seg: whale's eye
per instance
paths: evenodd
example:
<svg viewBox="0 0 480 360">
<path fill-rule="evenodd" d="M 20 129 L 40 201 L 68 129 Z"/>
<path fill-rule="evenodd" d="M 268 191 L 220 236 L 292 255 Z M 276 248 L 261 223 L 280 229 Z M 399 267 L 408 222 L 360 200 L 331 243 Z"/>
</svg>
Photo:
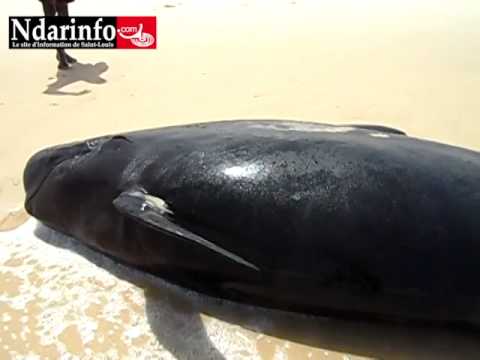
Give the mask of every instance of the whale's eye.
<svg viewBox="0 0 480 360">
<path fill-rule="evenodd" d="M 86 143 L 87 147 L 91 150 L 95 149 L 99 144 L 100 143 L 99 139 L 91 139 L 93 140 L 88 140 Z"/>
<path fill-rule="evenodd" d="M 128 138 L 122 135 L 116 135 L 114 136 L 107 136 L 91 139 L 86 141 L 87 148 L 91 151 L 112 143 L 112 140 L 123 140 L 128 142 L 132 142 Z"/>
</svg>

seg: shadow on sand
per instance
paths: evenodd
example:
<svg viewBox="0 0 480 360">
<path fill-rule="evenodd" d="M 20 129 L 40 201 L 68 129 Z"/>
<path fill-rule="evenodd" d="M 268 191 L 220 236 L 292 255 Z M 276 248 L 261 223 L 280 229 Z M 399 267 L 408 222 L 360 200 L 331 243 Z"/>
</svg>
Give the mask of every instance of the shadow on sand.
<svg viewBox="0 0 480 360">
<path fill-rule="evenodd" d="M 117 277 L 130 282 L 144 289 L 146 300 L 146 314 L 152 330 L 161 344 L 180 360 L 193 359 L 225 359 L 211 342 L 205 329 L 199 313 L 203 313 L 257 332 L 319 348 L 363 356 L 386 359 L 424 359 L 477 358 L 480 348 L 478 333 L 452 329 L 369 322 L 351 321 L 309 316 L 265 309 L 212 298 L 186 290 L 166 282 L 156 277 L 117 263 L 113 260 L 83 245 L 77 241 L 40 224 L 36 228 L 35 235 L 49 244 L 70 250 L 79 254 L 98 266 L 105 269 Z"/>
<path fill-rule="evenodd" d="M 109 69 L 108 64 L 104 62 L 99 62 L 95 64 L 74 63 L 68 70 L 58 70 L 56 77 L 56 81 L 48 85 L 46 90 L 43 91 L 44 94 L 51 95 L 60 95 L 81 96 L 90 93 L 90 90 L 86 89 L 79 91 L 67 91 L 61 90 L 65 87 L 80 81 L 86 82 L 90 84 L 103 84 L 107 81 L 100 76 Z"/>
</svg>

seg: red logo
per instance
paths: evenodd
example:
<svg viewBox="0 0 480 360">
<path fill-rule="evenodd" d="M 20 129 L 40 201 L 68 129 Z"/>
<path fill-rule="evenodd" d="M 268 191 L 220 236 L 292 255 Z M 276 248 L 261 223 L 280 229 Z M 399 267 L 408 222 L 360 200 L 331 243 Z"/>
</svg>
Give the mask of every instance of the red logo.
<svg viewBox="0 0 480 360">
<path fill-rule="evenodd" d="M 117 48 L 138 49 L 156 49 L 156 16 L 148 16 L 146 17 L 117 17 L 117 22 L 116 26 L 117 30 Z"/>
</svg>

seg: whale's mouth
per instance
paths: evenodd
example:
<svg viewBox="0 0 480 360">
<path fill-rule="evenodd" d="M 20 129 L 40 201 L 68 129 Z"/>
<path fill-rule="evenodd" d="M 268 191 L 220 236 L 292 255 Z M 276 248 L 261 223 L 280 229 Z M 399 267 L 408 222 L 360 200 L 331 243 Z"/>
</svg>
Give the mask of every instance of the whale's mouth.
<svg viewBox="0 0 480 360">
<path fill-rule="evenodd" d="M 27 194 L 26 199 L 26 203 L 28 203 L 38 192 L 41 187 L 52 171 L 64 162 L 68 160 L 68 158 L 64 159 L 54 166 L 52 167 L 41 175 L 39 176 L 35 176 L 34 180 L 29 182 L 28 181 L 29 185 L 25 185 L 25 187 L 29 189 L 27 191 L 26 189 Z"/>
<path fill-rule="evenodd" d="M 31 214 L 31 202 L 54 170 L 58 168 L 67 161 L 72 160 L 76 160 L 81 161 L 89 156 L 94 154 L 101 150 L 105 143 L 118 139 L 123 141 L 132 142 L 127 137 L 120 135 L 114 136 L 104 136 L 80 142 L 76 142 L 64 145 L 57 146 L 45 149 L 38 152 L 31 157 L 28 162 L 25 169 L 23 178 L 26 195 L 25 206 L 26 210 Z"/>
<path fill-rule="evenodd" d="M 30 202 L 38 192 L 49 176 L 56 168 L 66 161 L 90 151 L 84 142 L 80 143 L 77 143 L 45 149 L 38 152 L 30 158 L 25 169 L 23 178 L 26 195 L 25 207 L 29 212 L 29 204 Z"/>
</svg>

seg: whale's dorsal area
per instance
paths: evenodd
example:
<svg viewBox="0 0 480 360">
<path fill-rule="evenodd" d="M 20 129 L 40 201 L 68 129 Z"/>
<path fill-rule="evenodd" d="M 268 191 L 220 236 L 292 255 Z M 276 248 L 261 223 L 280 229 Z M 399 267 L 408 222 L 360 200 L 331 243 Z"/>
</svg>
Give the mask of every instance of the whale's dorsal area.
<svg viewBox="0 0 480 360">
<path fill-rule="evenodd" d="M 266 129 L 280 131 L 316 132 L 325 133 L 348 133 L 357 129 L 364 130 L 369 130 L 386 134 L 401 135 L 407 135 L 404 131 L 385 126 L 365 124 L 345 125 L 335 125 L 316 123 L 311 123 L 295 121 L 277 121 L 268 123 L 258 122 L 260 123 L 250 125 L 251 128 Z"/>
<path fill-rule="evenodd" d="M 361 129 L 370 130 L 386 134 L 402 135 L 407 136 L 407 135 L 404 131 L 389 127 L 377 125 L 359 124 L 361 125 L 348 125 L 350 126 Z"/>
</svg>

